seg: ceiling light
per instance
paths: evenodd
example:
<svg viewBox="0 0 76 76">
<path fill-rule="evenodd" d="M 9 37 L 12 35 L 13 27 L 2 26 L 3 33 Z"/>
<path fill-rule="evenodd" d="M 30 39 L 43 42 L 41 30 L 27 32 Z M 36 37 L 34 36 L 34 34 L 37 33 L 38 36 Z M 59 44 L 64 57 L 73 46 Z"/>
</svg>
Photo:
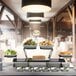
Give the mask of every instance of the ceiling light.
<svg viewBox="0 0 76 76">
<path fill-rule="evenodd" d="M 43 17 L 45 18 L 41 17 L 31 17 L 27 18 L 28 23 L 30 20 L 41 20 L 41 22 L 45 22 L 50 20 L 50 18 Z"/>
<path fill-rule="evenodd" d="M 28 21 L 31 20 L 42 20 L 44 18 L 40 17 L 31 17 L 27 19 Z"/>
<path fill-rule="evenodd" d="M 37 22 L 41 21 L 44 16 L 44 13 L 27 13 L 27 17 L 28 21 L 29 21 L 33 22 L 31 21 L 35 22 L 33 21 Z"/>
<path fill-rule="evenodd" d="M 40 18 L 39 20 L 30 20 L 28 21 L 32 24 L 40 24 L 41 22 Z"/>
<path fill-rule="evenodd" d="M 41 24 L 41 22 L 30 22 L 30 24 Z"/>
<path fill-rule="evenodd" d="M 42 12 L 49 12 L 51 9 L 51 0 L 22 0 L 22 10 L 26 12 L 33 12 L 37 13 Z"/>
<path fill-rule="evenodd" d="M 44 17 L 44 13 L 29 13 L 28 11 L 27 16 L 27 18 L 32 17 Z"/>
<path fill-rule="evenodd" d="M 28 20 L 31 22 L 41 22 L 41 20 Z"/>
</svg>

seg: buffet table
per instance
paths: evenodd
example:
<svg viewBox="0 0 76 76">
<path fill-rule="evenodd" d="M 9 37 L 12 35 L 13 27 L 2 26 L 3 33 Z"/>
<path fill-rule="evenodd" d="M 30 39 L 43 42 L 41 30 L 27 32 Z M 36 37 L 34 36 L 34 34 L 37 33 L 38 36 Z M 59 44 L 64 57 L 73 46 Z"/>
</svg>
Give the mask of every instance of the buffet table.
<svg viewBox="0 0 76 76">
<path fill-rule="evenodd" d="M 8 76 L 8 75 L 11 76 L 14 75 L 14 76 L 21 75 L 22 76 L 22 75 L 25 75 L 25 76 L 33 76 L 34 75 L 34 76 L 41 76 L 42 75 L 42 76 L 45 75 L 45 76 L 53 76 L 54 75 L 54 76 L 59 76 L 60 75 L 60 76 L 64 76 L 67 75 L 67 76 L 76 76 L 76 71 L 71 63 L 69 63 L 70 67 L 67 67 L 67 68 L 70 68 L 68 70 L 59 70 L 59 71 L 56 71 L 56 70 L 49 70 L 49 71 L 38 71 L 38 72 L 37 71 L 24 71 L 24 70 L 21 70 L 20 71 L 16 69 L 13 65 L 14 63 L 3 63 L 3 68 L 2 68 L 2 71 L 0 71 L 0 76 Z M 41 61 L 44 62 L 44 61 Z M 57 62 L 54 62 L 57 63 Z M 34 62 L 34 61 L 33 61 Z M 47 61 L 48 62 L 48 61 Z M 23 63 L 23 62 L 22 63 Z M 41 62 L 40 62 L 41 63 Z M 42 64 L 41 65 L 42 65 Z M 45 64 L 44 64 L 45 65 Z M 25 66 L 25 65 L 24 66 Z"/>
<path fill-rule="evenodd" d="M 7 61 L 2 63 L 2 71 L 0 71 L 0 75 L 2 76 L 3 74 L 3 76 L 8 75 L 6 76 L 11 75 L 9 76 L 15 75 L 15 76 L 19 75 L 23 76 L 21 75 L 30 76 L 34 76 L 32 75 L 38 76 L 42 75 L 45 76 L 43 75 L 50 76 L 55 75 L 53 76 L 57 75 L 60 76 L 58 75 L 62 76 L 65 75 L 63 76 L 68 75 L 68 76 L 72 75 L 76 75 L 76 73 L 74 67 L 72 67 L 68 66 L 68 65 L 65 61 L 63 58 L 63 60 L 59 58 L 60 59 L 54 59 L 54 61 L 52 60 L 51 55 L 53 50 L 53 46 L 47 47 L 36 45 L 38 46 L 29 46 L 31 47 L 27 46 L 24 45 L 24 49 L 23 47 L 24 53 L 26 58 L 22 59 L 18 59 L 16 56 L 13 61 L 13 58 L 12 57 L 11 62 L 7 62 L 8 60 Z M 43 60 L 37 60 L 37 61 L 32 58 L 34 56 L 41 56 L 39 55 L 46 56 Z M 69 65 L 71 64 L 69 61 Z M 11 58 L 6 58 L 9 59 Z"/>
</svg>

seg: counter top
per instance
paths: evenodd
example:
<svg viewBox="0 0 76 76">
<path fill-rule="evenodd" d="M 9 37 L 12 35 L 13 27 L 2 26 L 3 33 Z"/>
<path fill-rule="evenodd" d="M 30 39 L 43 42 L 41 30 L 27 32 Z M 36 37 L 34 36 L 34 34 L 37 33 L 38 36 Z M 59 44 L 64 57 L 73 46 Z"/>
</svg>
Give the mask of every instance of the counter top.
<svg viewBox="0 0 76 76">
<path fill-rule="evenodd" d="M 76 72 L 75 71 L 67 72 L 21 72 L 9 71 L 11 72 L 7 71 L 2 71 L 1 73 L 0 71 L 0 75 L 52 75 L 50 76 L 55 75 L 68 75 L 69 76 L 74 75 L 75 76 L 76 74 Z"/>
</svg>

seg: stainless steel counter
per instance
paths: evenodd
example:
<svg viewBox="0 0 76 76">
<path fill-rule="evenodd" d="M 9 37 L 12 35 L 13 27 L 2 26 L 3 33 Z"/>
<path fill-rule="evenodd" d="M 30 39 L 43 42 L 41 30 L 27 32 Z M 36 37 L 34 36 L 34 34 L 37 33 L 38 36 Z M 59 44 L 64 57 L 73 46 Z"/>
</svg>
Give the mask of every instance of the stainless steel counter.
<svg viewBox="0 0 76 76">
<path fill-rule="evenodd" d="M 32 75 L 33 76 L 33 75 L 38 76 L 44 75 L 49 76 L 53 76 L 51 75 L 57 76 L 55 75 L 60 76 L 58 75 L 63 76 L 63 75 L 66 76 L 64 75 L 71 76 L 76 76 L 76 70 L 75 70 L 72 68 L 69 69 L 69 71 L 57 71 L 56 73 L 56 71 L 42 72 L 43 71 L 39 72 L 35 72 L 31 71 L 33 72 L 21 71 L 17 71 L 17 69 L 13 67 L 13 64 L 11 63 L 9 64 L 3 64 L 3 68 L 1 72 L 0 70 L 0 76 L 3 76 L 1 75 L 5 76 L 8 75 L 6 76 L 11 75 L 9 76 L 15 75 L 15 76 L 19 75 L 23 76 L 22 75 L 28 76 Z"/>
<path fill-rule="evenodd" d="M 22 72 L 10 71 L 2 71 L 1 70 L 0 75 L 48 75 L 46 76 L 51 75 L 49 76 L 55 75 L 59 75 L 57 76 L 62 75 L 66 76 L 65 75 L 71 76 L 73 76 L 71 75 L 76 76 L 76 72 L 75 71 L 63 72 Z"/>
</svg>

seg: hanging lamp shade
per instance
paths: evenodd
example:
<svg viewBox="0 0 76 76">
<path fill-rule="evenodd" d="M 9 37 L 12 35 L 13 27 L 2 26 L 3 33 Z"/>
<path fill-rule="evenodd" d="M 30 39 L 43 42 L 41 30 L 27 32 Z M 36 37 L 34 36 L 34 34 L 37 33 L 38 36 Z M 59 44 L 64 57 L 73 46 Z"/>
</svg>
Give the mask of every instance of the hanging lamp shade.
<svg viewBox="0 0 76 76">
<path fill-rule="evenodd" d="M 42 18 L 44 17 L 44 13 L 29 13 L 29 11 L 27 14 L 27 18 L 30 23 L 41 23 Z"/>
<path fill-rule="evenodd" d="M 26 12 L 36 12 L 34 13 L 38 12 L 36 13 L 41 12 L 49 12 L 51 9 L 51 0 L 22 0 L 22 10 Z"/>
<path fill-rule="evenodd" d="M 44 17 L 44 13 L 27 13 L 27 18 L 32 17 Z"/>
</svg>

